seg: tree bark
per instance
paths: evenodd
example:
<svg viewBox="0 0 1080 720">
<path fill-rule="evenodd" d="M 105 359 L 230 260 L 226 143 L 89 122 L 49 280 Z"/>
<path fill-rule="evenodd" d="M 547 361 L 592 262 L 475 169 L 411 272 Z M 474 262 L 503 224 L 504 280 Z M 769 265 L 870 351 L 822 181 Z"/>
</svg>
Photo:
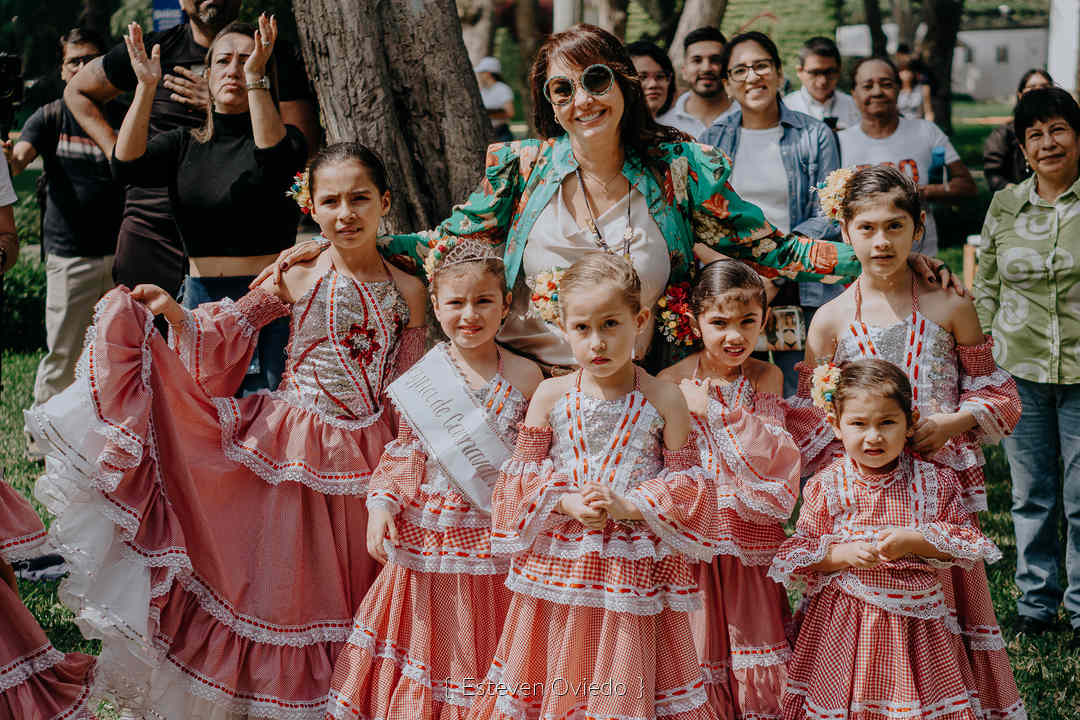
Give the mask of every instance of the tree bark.
<svg viewBox="0 0 1080 720">
<path fill-rule="evenodd" d="M 914 47 L 914 42 L 916 27 L 914 17 L 914 11 L 912 0 L 891 0 L 891 9 L 893 22 L 896 23 L 898 30 L 898 42 Z"/>
<path fill-rule="evenodd" d="M 871 54 L 877 56 L 885 56 L 887 53 L 887 39 L 882 27 L 882 16 L 879 4 L 879 0 L 864 0 L 864 11 L 865 17 L 871 36 Z"/>
<path fill-rule="evenodd" d="M 928 67 L 934 81 L 931 102 L 934 111 L 936 123 L 947 133 L 952 132 L 951 115 L 951 79 L 954 53 L 963 12 L 963 0 L 924 0 L 924 14 L 927 25 L 927 34 L 922 50 L 923 59 L 929 58 Z"/>
<path fill-rule="evenodd" d="M 597 13 L 597 25 L 609 31 L 621 40 L 625 41 L 628 13 L 629 0 L 592 0 Z"/>
<path fill-rule="evenodd" d="M 461 28 L 453 0 L 310 0 L 294 4 L 301 48 L 322 109 L 329 142 L 358 139 L 379 154 L 386 165 L 394 202 L 384 222 L 390 233 L 430 228 L 449 215 L 453 203 L 465 199 L 483 173 L 485 147 L 492 128 L 482 108 L 479 91 L 462 39 Z"/>
<path fill-rule="evenodd" d="M 495 0 L 456 0 L 458 16 L 461 23 L 464 42 L 470 61 L 474 65 L 482 58 L 493 54 L 495 31 Z"/>
<path fill-rule="evenodd" d="M 683 40 L 692 30 L 705 26 L 711 26 L 720 27 L 728 4 L 728 0 L 686 0 L 674 36 L 671 41 L 668 52 L 677 73 L 681 70 L 683 62 Z"/>
<path fill-rule="evenodd" d="M 521 65 L 522 79 L 521 87 L 525 90 L 518 99 L 522 111 L 522 115 L 529 124 L 529 135 L 535 135 L 536 130 L 533 125 L 531 87 L 529 74 L 531 69 L 532 61 L 540 45 L 542 36 L 539 21 L 539 9 L 537 0 L 516 0 L 514 20 L 516 35 L 520 57 L 526 60 Z"/>
</svg>

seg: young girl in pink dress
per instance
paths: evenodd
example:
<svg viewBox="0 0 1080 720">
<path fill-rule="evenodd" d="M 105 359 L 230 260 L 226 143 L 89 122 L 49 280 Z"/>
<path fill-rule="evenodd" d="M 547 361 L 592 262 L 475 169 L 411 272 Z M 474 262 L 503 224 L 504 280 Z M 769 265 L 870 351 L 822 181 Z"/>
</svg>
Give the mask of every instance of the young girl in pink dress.
<svg viewBox="0 0 1080 720">
<path fill-rule="evenodd" d="M 81 653 L 63 654 L 54 648 L 33 616 L 19 599 L 15 575 L 9 563 L 37 555 L 48 537 L 40 519 L 27 501 L 0 478 L 0 720 L 46 720 L 53 718 L 80 720 L 94 717 L 88 703 L 96 659 Z"/>
<path fill-rule="evenodd" d="M 769 575 L 792 585 L 804 584 L 808 602 L 791 662 L 783 702 L 783 720 L 846 718 L 853 720 L 982 720 L 987 717 L 980 707 L 972 671 L 958 635 L 947 628 L 948 608 L 939 566 L 997 560 L 1001 552 L 980 532 L 962 502 L 962 486 L 952 468 L 920 459 L 904 449 L 916 433 L 918 411 L 912 407 L 912 388 L 904 373 L 894 364 L 877 358 L 852 362 L 842 369 L 824 366 L 815 374 L 814 399 L 829 415 L 829 420 L 845 451 L 806 484 L 795 535 L 785 542 L 772 563 Z"/>
<path fill-rule="evenodd" d="M 996 442 L 1011 432 L 1019 418 L 1021 408 L 1014 381 L 996 366 L 991 353 L 992 341 L 983 335 L 971 300 L 929 284 L 908 271 L 904 261 L 922 236 L 924 216 L 917 189 L 901 172 L 885 165 L 855 171 L 841 170 L 830 176 L 830 185 L 823 190 L 823 209 L 841 223 L 843 234 L 862 262 L 863 272 L 849 289 L 815 313 L 808 335 L 807 364 L 802 365 L 799 394 L 788 417 L 789 428 L 802 449 L 804 475 L 828 463 L 840 448 L 831 427 L 809 398 L 809 378 L 814 364 L 830 360 L 841 363 L 861 358 L 883 358 L 903 369 L 913 387 L 913 401 L 922 416 L 913 428 L 912 449 L 921 456 L 949 466 L 958 476 L 964 508 L 973 513 L 986 508 L 980 441 Z M 948 626 L 962 637 L 978 682 L 978 701 L 989 718 L 1015 718 L 1024 714 L 992 603 L 983 563 L 976 562 L 971 568 L 954 566 L 945 571 L 945 587 L 951 609 Z"/>
<path fill-rule="evenodd" d="M 58 517 L 51 532 L 74 571 L 60 591 L 87 636 L 103 639 L 100 667 L 106 689 L 129 712 L 167 718 L 235 716 L 322 718 L 336 657 L 350 634 L 353 615 L 379 568 L 366 552 L 366 485 L 397 423 L 384 408 L 384 388 L 421 354 L 426 295 L 419 281 L 383 263 L 376 247 L 377 224 L 391 202 L 382 165 L 369 150 L 354 142 L 325 148 L 309 166 L 310 188 L 300 197 L 328 239 L 331 249 L 312 264 L 291 268 L 282 286 L 254 290 L 237 302 L 226 300 L 186 311 L 157 286 L 115 289 L 101 300 L 74 386 L 28 415 L 29 427 L 52 448 L 46 474 L 38 483 L 37 494 Z M 261 326 L 286 314 L 292 317 L 286 372 L 278 390 L 235 399 Z M 154 331 L 153 316 L 160 313 L 172 324 L 172 348 Z"/>
<path fill-rule="evenodd" d="M 721 544 L 719 553 L 712 562 L 698 564 L 698 582 L 704 597 L 703 609 L 691 613 L 711 702 L 721 718 L 778 718 L 787 662 L 791 654 L 785 630 L 791 618 L 785 589 L 765 575 L 773 556 L 786 537 L 782 524 L 792 515 L 799 491 L 800 454 L 785 428 L 781 395 L 783 376 L 778 367 L 750 357 L 767 316 L 767 300 L 760 276 L 742 262 L 721 259 L 704 267 L 689 300 L 705 348 L 661 373 L 660 378 L 679 383 L 690 410 L 703 469 L 717 487 Z"/>
<path fill-rule="evenodd" d="M 631 362 L 636 334 L 647 330 L 649 311 L 640 306 L 640 280 L 627 260 L 598 251 L 573 264 L 560 278 L 557 297 L 560 319 L 580 370 L 542 382 L 531 402 L 512 457 L 502 468 L 492 501 L 492 550 L 499 555 L 514 553 L 506 584 L 514 593 L 490 671 L 467 689 L 476 697 L 469 718 L 652 718 L 660 715 L 681 720 L 716 718 L 707 698 L 687 612 L 701 606 L 692 560 L 710 560 L 716 549 L 717 506 L 714 488 L 698 468 L 685 402 L 675 386 L 651 377 Z"/>
<path fill-rule="evenodd" d="M 439 262 L 429 255 L 432 302 L 435 314 L 450 343 L 438 345 L 387 390 L 401 417 L 397 439 L 388 445 L 368 487 L 368 551 L 385 566 L 359 607 L 349 640 L 337 660 L 327 707 L 328 718 L 463 719 L 472 699 L 463 690 L 467 681 L 482 677 L 488 670 L 511 596 L 504 583 L 509 558 L 491 555 L 491 495 L 498 468 L 510 455 L 529 400 L 542 377 L 537 365 L 498 347 L 493 340 L 510 307 L 502 259 L 488 243 L 462 241 Z"/>
</svg>

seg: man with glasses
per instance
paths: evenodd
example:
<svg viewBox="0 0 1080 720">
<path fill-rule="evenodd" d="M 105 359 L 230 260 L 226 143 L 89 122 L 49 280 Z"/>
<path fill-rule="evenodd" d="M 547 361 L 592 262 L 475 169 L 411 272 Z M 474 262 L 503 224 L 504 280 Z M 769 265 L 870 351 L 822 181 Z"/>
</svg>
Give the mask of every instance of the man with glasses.
<svg viewBox="0 0 1080 720">
<path fill-rule="evenodd" d="M 725 91 L 720 70 L 720 56 L 726 41 L 724 36 L 716 27 L 706 26 L 691 31 L 684 39 L 684 57 L 681 75 L 690 88 L 678 98 L 670 110 L 657 118 L 657 122 L 676 128 L 696 139 L 700 138 L 708 128 L 728 115 L 737 108 Z"/>
<path fill-rule="evenodd" d="M 860 121 L 860 115 L 852 96 L 837 90 L 841 69 L 841 57 L 837 46 L 830 38 L 818 36 L 808 39 L 800 51 L 797 74 L 803 85 L 800 89 L 784 97 L 784 102 L 790 109 L 807 114 L 824 122 L 836 131 L 856 126 Z"/>
<path fill-rule="evenodd" d="M 46 260 L 47 287 L 45 317 L 48 351 L 38 366 L 34 389 L 34 403 L 41 404 L 71 383 L 96 301 L 113 286 L 112 267 L 123 206 L 123 189 L 111 176 L 108 158 L 80 126 L 62 98 L 37 109 L 26 122 L 14 147 L 7 141 L 3 146 L 13 175 L 19 175 L 35 157 L 42 156 L 46 186 L 42 238 Z M 62 82 L 69 83 L 89 62 L 101 55 L 105 47 L 103 38 L 88 29 L 74 28 L 60 39 Z M 112 126 L 118 128 L 122 119 L 122 108 L 110 108 Z M 36 448 L 30 447 L 27 454 L 36 455 Z"/>
</svg>

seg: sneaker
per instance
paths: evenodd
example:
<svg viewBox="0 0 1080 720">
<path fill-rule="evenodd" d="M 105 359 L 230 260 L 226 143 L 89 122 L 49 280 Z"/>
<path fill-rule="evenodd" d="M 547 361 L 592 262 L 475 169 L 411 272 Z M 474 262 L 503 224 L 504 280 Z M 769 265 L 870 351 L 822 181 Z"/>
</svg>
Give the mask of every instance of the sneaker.
<svg viewBox="0 0 1080 720">
<path fill-rule="evenodd" d="M 1029 616 L 1020 616 L 1016 629 L 1016 633 L 1022 633 L 1029 636 L 1042 635 L 1055 629 L 1055 624 L 1054 620 L 1037 618 Z"/>
<path fill-rule="evenodd" d="M 33 582 L 58 580 L 69 573 L 68 564 L 62 556 L 57 554 L 48 554 L 11 564 L 16 574 L 20 579 Z"/>
</svg>

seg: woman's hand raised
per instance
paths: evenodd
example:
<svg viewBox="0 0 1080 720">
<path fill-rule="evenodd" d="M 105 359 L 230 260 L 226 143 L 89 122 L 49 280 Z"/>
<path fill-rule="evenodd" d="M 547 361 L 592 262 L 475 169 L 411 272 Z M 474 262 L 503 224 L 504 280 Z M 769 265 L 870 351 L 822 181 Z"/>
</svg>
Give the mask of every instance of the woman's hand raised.
<svg viewBox="0 0 1080 720">
<path fill-rule="evenodd" d="M 136 23 L 132 22 L 129 26 L 128 33 L 124 38 L 133 72 L 139 84 L 154 88 L 161 82 L 163 76 L 160 59 L 160 46 L 155 43 L 148 57 L 145 47 L 142 28 Z"/>
<path fill-rule="evenodd" d="M 255 47 L 247 59 L 244 66 L 245 77 L 248 82 L 257 81 L 265 75 L 268 63 L 278 36 L 278 28 L 276 17 L 272 16 L 268 17 L 264 12 L 258 19 L 258 29 L 254 35 Z"/>
</svg>

